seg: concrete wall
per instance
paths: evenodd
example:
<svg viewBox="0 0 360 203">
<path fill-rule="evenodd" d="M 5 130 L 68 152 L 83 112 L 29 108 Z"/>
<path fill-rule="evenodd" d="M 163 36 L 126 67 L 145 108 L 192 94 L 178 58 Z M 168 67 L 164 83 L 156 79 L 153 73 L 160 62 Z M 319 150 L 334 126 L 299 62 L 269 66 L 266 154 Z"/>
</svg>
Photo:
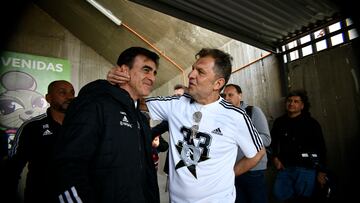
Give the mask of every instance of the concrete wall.
<svg viewBox="0 0 360 203">
<path fill-rule="evenodd" d="M 61 58 L 69 60 L 72 68 L 72 82 L 77 92 L 83 86 L 90 81 L 101 78 L 105 78 L 108 70 L 112 67 L 114 62 L 108 62 L 101 56 L 71 33 L 37 6 L 33 4 L 29 4 L 29 8 L 25 10 L 22 17 L 13 31 L 10 39 L 4 49 L 8 51 L 13 51 L 30 54 L 51 57 Z"/>
<path fill-rule="evenodd" d="M 281 101 L 281 93 L 282 91 L 279 64 L 276 56 L 265 51 L 237 41 L 233 41 L 223 46 L 223 50 L 229 53 L 233 56 L 234 63 L 233 64 L 233 72 L 228 83 L 238 84 L 242 88 L 243 94 L 243 100 L 249 104 L 259 106 L 263 111 L 267 118 L 270 125 L 272 124 L 273 120 L 281 114 L 281 108 L 279 108 L 279 104 Z"/>
</svg>

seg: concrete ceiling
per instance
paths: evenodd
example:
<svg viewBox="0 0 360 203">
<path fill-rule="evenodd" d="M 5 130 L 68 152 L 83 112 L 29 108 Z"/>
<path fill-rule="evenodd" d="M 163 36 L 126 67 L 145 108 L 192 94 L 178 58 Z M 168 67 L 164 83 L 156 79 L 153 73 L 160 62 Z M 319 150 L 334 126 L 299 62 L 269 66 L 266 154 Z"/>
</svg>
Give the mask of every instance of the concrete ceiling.
<svg viewBox="0 0 360 203">
<path fill-rule="evenodd" d="M 332 0 L 274 0 L 270 1 L 262 0 L 212 0 L 205 0 L 201 1 L 197 0 L 130 0 L 132 1 L 187 21 L 215 31 L 238 40 L 262 49 L 273 52 L 277 52 L 279 45 L 288 39 L 329 22 L 337 19 L 340 15 L 338 6 Z"/>
<path fill-rule="evenodd" d="M 34 2 L 46 12 L 76 36 L 91 47 L 98 53 L 111 62 L 115 64 L 119 53 L 130 46 L 143 46 L 149 48 L 155 47 L 163 55 L 160 60 L 160 70 L 157 79 L 155 88 L 165 83 L 180 74 L 187 76 L 181 69 L 187 69 L 194 63 L 194 54 L 203 47 L 219 47 L 232 39 L 227 37 L 164 14 L 129 1 L 119 0 L 98 0 L 97 2 L 109 10 L 122 21 L 122 25 L 118 26 L 93 7 L 93 6 L 84 0 L 64 0 L 58 1 L 38 0 Z"/>
<path fill-rule="evenodd" d="M 46 12 L 81 40 L 109 61 L 115 63 L 120 52 L 131 46 L 142 46 L 153 49 L 161 55 L 160 70 L 157 78 L 156 87 L 160 86 L 180 74 L 186 77 L 184 70 L 190 67 L 194 61 L 194 54 L 204 47 L 210 47 L 217 48 L 222 46 L 233 39 L 241 41 L 262 49 L 275 52 L 277 47 L 288 39 L 330 21 L 339 16 L 339 10 L 334 4 L 326 0 L 296 0 L 292 1 L 284 0 L 269 1 L 263 0 L 242 1 L 228 0 L 190 0 L 186 1 L 180 0 L 97 0 L 103 7 L 109 10 L 123 22 L 119 27 L 97 10 L 85 0 L 33 0 L 33 2 Z"/>
</svg>

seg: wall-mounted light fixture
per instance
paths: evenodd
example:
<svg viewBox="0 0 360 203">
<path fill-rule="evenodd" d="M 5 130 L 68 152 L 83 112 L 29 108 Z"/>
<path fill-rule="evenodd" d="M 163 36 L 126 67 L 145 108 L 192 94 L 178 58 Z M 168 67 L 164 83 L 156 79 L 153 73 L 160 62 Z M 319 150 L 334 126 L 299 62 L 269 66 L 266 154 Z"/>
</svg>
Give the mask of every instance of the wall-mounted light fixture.
<svg viewBox="0 0 360 203">
<path fill-rule="evenodd" d="M 105 8 L 100 4 L 94 0 L 87 0 L 87 2 L 88 2 L 98 10 L 112 21 L 117 25 L 120 26 L 122 22 L 121 21 L 121 20 L 117 18 L 117 17 L 113 15 L 111 11 Z"/>
</svg>

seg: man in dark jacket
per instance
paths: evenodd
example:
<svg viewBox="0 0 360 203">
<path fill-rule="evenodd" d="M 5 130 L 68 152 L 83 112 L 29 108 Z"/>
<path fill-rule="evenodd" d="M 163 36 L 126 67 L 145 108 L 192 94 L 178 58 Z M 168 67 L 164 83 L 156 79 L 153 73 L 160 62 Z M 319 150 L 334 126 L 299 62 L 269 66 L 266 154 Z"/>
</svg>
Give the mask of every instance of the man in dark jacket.
<svg viewBox="0 0 360 203">
<path fill-rule="evenodd" d="M 128 72 L 131 78 L 129 83 L 120 85 L 112 85 L 104 80 L 99 80 L 89 83 L 81 89 L 78 96 L 69 107 L 64 122 L 63 133 L 56 146 L 55 153 L 55 164 L 58 183 L 59 202 L 99 202 L 103 203 L 126 202 L 140 203 L 144 202 L 155 203 L 159 202 L 159 192 L 155 168 L 152 160 L 151 147 L 152 138 L 149 126 L 145 116 L 141 112 L 139 108 L 139 99 L 150 94 L 155 81 L 159 58 L 157 54 L 141 47 L 131 47 L 120 54 L 117 63 L 118 67 Z"/>
<path fill-rule="evenodd" d="M 302 90 L 297 90 L 289 93 L 286 98 L 286 114 L 276 119 L 271 130 L 272 141 L 271 145 L 273 154 L 273 162 L 275 167 L 278 171 L 274 186 L 274 194 L 276 198 L 282 201 L 289 200 L 296 200 L 304 202 L 310 201 L 315 189 L 316 181 L 321 187 L 326 183 L 325 162 L 325 155 L 326 151 L 324 139 L 320 124 L 311 116 L 309 110 L 310 104 L 306 92 Z"/>
<path fill-rule="evenodd" d="M 24 200 L 25 203 L 30 203 L 34 202 L 41 203 L 48 203 L 52 201 L 53 195 L 53 186 L 51 188 L 53 171 L 51 167 L 52 153 L 55 143 L 62 125 L 65 114 L 65 112 L 74 96 L 75 93 L 72 84 L 63 80 L 58 80 L 50 83 L 48 87 L 48 92 L 46 96 L 46 99 L 50 106 L 45 113 L 24 122 L 17 131 L 15 136 L 14 143 L 9 154 L 8 171 L 6 179 L 10 179 L 7 186 L 13 190 L 10 194 L 4 194 L 7 195 L 11 195 L 9 202 L 15 202 L 19 179 L 22 171 L 28 162 L 28 170 L 25 189 Z"/>
</svg>

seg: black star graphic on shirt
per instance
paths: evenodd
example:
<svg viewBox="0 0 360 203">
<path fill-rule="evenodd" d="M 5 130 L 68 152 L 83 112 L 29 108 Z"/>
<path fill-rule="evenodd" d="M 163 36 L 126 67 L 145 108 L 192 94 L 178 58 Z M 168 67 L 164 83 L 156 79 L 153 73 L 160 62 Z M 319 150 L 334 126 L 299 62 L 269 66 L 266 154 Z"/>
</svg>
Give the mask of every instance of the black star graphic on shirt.
<svg viewBox="0 0 360 203">
<path fill-rule="evenodd" d="M 196 178 L 197 178 L 196 169 L 196 164 L 209 159 L 209 157 L 205 156 L 202 154 L 201 153 L 199 160 L 194 164 L 186 165 L 184 161 L 182 160 L 179 161 L 176 165 L 175 169 L 181 168 L 182 167 L 187 166 L 188 169 L 192 175 Z M 181 142 L 179 142 L 176 146 L 177 149 L 179 154 L 181 154 L 183 147 L 183 143 Z M 195 160 L 194 159 L 193 155 L 189 155 L 189 158 L 191 158 L 191 160 Z"/>
</svg>

